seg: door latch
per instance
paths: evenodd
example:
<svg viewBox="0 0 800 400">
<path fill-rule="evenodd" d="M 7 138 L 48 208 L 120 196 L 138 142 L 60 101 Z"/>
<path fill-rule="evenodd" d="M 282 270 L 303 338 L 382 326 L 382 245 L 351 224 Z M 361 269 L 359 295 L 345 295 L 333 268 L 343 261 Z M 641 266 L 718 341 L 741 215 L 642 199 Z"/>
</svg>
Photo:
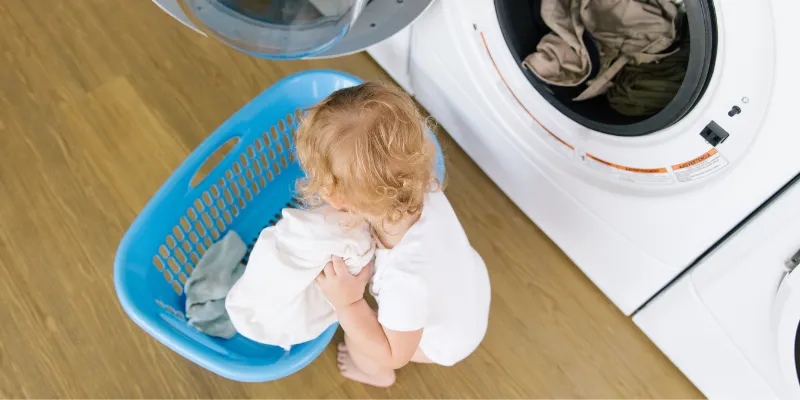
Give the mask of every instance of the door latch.
<svg viewBox="0 0 800 400">
<path fill-rule="evenodd" d="M 792 272 L 799 264 L 800 266 L 800 248 L 799 250 L 795 252 L 793 256 L 786 261 L 784 265 L 786 266 L 787 271 Z"/>
</svg>

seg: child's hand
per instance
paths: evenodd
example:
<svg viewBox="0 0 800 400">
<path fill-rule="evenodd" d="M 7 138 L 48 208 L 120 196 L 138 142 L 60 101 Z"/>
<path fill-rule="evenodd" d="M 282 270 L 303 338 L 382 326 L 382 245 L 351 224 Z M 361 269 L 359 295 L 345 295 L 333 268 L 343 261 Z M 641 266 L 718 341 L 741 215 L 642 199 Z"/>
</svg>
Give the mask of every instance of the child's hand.
<svg viewBox="0 0 800 400">
<path fill-rule="evenodd" d="M 361 271 L 356 275 L 351 274 L 348 269 L 342 258 L 334 256 L 331 262 L 327 263 L 323 270 L 316 279 L 316 283 L 331 304 L 336 309 L 342 308 L 359 301 L 363 298 L 365 287 L 372 275 L 372 262 L 363 267 Z"/>
</svg>

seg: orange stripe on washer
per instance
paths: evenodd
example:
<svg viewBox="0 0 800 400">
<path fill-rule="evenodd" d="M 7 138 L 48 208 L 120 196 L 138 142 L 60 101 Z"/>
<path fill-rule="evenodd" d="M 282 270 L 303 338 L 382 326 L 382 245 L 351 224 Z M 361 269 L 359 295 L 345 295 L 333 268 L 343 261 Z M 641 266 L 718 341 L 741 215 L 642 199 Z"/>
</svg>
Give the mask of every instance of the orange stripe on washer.
<svg viewBox="0 0 800 400">
<path fill-rule="evenodd" d="M 675 171 L 693 166 L 707 159 L 716 154 L 717 154 L 717 150 L 713 147 L 712 149 L 700 156 L 694 159 L 684 163 L 673 165 L 672 168 Z"/>
<path fill-rule="evenodd" d="M 567 143 L 543 125 L 523 104 L 515 94 L 506 81 L 499 69 L 489 49 L 484 33 L 480 32 L 481 37 L 485 48 L 488 55 L 498 75 L 501 79 L 504 85 L 517 102 L 534 121 L 543 129 L 557 140 L 563 144 L 571 149 L 574 149 L 574 147 Z"/>
<path fill-rule="evenodd" d="M 666 168 L 641 168 L 629 167 L 616 164 L 603 160 L 592 155 L 587 153 L 586 156 L 594 160 L 603 164 L 614 168 L 631 172 L 653 174 L 664 173 L 668 172 Z"/>
</svg>

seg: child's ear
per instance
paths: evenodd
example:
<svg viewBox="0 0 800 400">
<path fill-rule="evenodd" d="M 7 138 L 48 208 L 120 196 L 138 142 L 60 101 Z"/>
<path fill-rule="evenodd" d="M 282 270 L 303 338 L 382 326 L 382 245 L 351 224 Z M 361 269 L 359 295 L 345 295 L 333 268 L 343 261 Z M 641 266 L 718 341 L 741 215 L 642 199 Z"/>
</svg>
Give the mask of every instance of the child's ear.
<svg viewBox="0 0 800 400">
<path fill-rule="evenodd" d="M 338 199 L 338 196 L 333 195 L 335 196 L 322 196 L 324 201 L 329 205 L 334 208 L 340 211 L 344 209 L 344 203 Z"/>
<path fill-rule="evenodd" d="M 342 211 L 346 211 L 346 206 L 344 202 L 336 200 L 335 199 L 333 204 L 331 204 L 331 205 L 338 210 Z"/>
</svg>

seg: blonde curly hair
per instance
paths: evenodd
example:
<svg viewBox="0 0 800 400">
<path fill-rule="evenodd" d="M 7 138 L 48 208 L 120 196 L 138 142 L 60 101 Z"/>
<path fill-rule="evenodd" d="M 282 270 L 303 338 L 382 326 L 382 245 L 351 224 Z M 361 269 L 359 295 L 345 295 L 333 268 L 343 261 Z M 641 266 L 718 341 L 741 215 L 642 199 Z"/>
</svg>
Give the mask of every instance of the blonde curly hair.
<svg viewBox="0 0 800 400">
<path fill-rule="evenodd" d="M 395 222 L 404 216 L 420 212 L 426 192 L 441 190 L 443 186 L 435 171 L 437 153 L 434 139 L 426 131 L 427 123 L 414 102 L 406 93 L 394 86 L 379 82 L 368 82 L 360 85 L 338 90 L 307 112 L 295 134 L 296 154 L 306 177 L 298 181 L 298 191 L 305 203 L 312 206 L 319 205 L 325 199 L 337 199 L 350 213 L 376 218 L 389 222 Z"/>
</svg>

